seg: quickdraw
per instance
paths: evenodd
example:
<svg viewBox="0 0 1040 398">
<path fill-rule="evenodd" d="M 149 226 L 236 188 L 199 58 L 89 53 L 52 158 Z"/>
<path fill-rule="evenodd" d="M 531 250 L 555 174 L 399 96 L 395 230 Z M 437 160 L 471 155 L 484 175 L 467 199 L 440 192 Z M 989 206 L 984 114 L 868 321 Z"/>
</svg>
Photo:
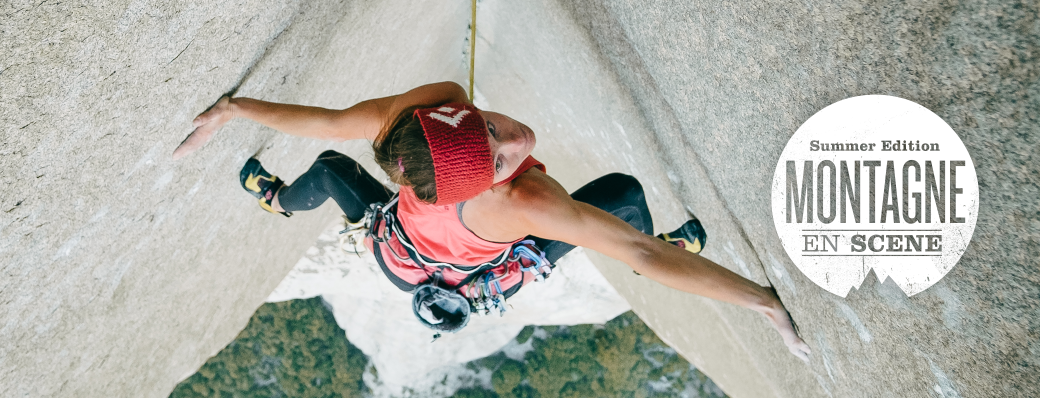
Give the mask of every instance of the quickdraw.
<svg viewBox="0 0 1040 398">
<path fill-rule="evenodd" d="M 545 253 L 538 249 L 533 240 L 523 240 L 515 245 L 512 250 L 512 256 L 508 261 L 516 261 L 520 262 L 522 272 L 532 272 L 536 282 L 544 281 L 552 272 L 552 264 L 545 258 Z M 521 258 L 526 258 L 534 264 L 529 267 L 524 267 Z"/>
</svg>

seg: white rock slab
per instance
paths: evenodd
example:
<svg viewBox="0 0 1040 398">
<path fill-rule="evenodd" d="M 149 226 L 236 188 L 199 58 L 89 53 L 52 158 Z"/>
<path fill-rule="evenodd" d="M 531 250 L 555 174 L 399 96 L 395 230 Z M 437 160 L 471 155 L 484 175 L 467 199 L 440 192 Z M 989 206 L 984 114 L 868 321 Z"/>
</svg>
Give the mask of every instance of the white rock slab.
<svg viewBox="0 0 1040 398">
<path fill-rule="evenodd" d="M 331 306 L 336 320 L 351 342 L 369 356 L 378 375 L 377 379 L 366 377 L 377 396 L 403 396 L 409 391 L 430 392 L 430 388 L 455 390 L 451 385 L 438 387 L 445 376 L 455 381 L 466 371 L 461 364 L 495 353 L 507 344 L 527 325 L 569 325 L 605 322 L 630 309 L 629 305 L 602 276 L 580 247 L 560 259 L 552 276 L 544 282 L 526 286 L 508 301 L 511 307 L 503 317 L 473 317 L 465 329 L 456 334 L 446 334 L 435 342 L 431 342 L 434 333 L 416 321 L 410 309 L 411 295 L 398 290 L 383 274 L 371 253 L 358 255 L 343 251 L 338 244 L 337 231 L 342 227 L 337 223 L 326 230 L 269 297 L 269 302 L 320 296 Z"/>
</svg>

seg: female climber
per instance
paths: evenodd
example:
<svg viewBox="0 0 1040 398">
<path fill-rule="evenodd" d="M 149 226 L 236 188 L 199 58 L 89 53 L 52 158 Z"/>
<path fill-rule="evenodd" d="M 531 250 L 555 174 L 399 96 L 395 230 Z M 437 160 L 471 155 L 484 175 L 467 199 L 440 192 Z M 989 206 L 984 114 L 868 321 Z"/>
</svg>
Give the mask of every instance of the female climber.
<svg viewBox="0 0 1040 398">
<path fill-rule="evenodd" d="M 789 314 L 773 289 L 759 285 L 698 255 L 707 238 L 696 219 L 689 221 L 674 232 L 652 236 L 652 223 L 641 185 L 631 176 L 616 173 L 599 178 L 569 195 L 531 154 L 536 138 L 531 128 L 505 115 L 473 107 L 462 87 L 452 81 L 421 86 L 399 95 L 364 101 L 343 110 L 273 103 L 247 98 L 223 98 L 193 121 L 195 129 L 172 154 L 176 160 L 203 146 L 222 125 L 235 118 L 247 118 L 290 135 L 334 141 L 365 139 L 372 141 L 376 161 L 400 190 L 396 196 L 349 157 L 331 150 L 321 154 L 309 170 L 290 185 L 264 170 L 256 159 L 249 159 L 241 173 L 242 184 L 268 212 L 285 214 L 317 208 L 331 196 L 351 223 L 366 221 L 373 231 L 366 242 L 393 283 L 406 290 L 434 284 L 464 293 L 479 310 L 502 297 L 503 286 L 497 292 L 489 286 L 503 279 L 505 258 L 534 253 L 517 268 L 540 276 L 551 270 L 537 268 L 540 261 L 552 263 L 576 246 L 586 247 L 626 263 L 637 273 L 672 288 L 748 308 L 764 315 L 780 334 L 789 351 L 806 362 L 810 349 L 796 333 Z M 419 306 L 412 302 L 417 315 L 428 327 L 450 319 L 453 309 L 440 306 Z M 473 301 L 482 295 L 466 289 L 482 280 L 481 288 L 492 293 L 483 301 Z M 430 295 L 444 294 L 445 290 L 435 289 Z"/>
</svg>

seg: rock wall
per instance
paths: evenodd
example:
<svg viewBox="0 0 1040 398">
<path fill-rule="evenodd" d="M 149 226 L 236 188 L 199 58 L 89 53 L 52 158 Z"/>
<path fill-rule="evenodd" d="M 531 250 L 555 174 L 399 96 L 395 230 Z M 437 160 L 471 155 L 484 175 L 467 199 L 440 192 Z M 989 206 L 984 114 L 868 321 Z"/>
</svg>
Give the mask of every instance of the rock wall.
<svg viewBox="0 0 1040 398">
<path fill-rule="evenodd" d="M 815 353 L 808 366 L 794 360 L 758 315 L 734 307 L 660 289 L 615 262 L 601 259 L 601 270 L 653 329 L 734 397 L 1034 396 L 1040 362 L 1040 276 L 1037 272 L 1040 232 L 1040 170 L 1035 164 L 1040 141 L 1040 23 L 1035 2 L 958 3 L 938 1 L 909 5 L 897 2 L 769 2 L 743 5 L 673 1 L 567 2 L 517 5 L 487 0 L 486 12 L 494 14 L 490 37 L 481 36 L 494 67 L 477 66 L 479 86 L 490 99 L 492 90 L 524 120 L 554 143 L 537 149 L 570 188 L 602 172 L 618 170 L 634 173 L 646 184 L 658 231 L 672 229 L 687 208 L 704 220 L 711 237 L 704 255 L 749 278 L 776 287 Z M 982 204 L 974 238 L 958 265 L 940 283 L 909 299 L 893 284 L 871 277 L 843 300 L 809 282 L 789 261 L 773 229 L 769 203 L 772 172 L 786 142 L 802 122 L 822 108 L 841 99 L 864 94 L 890 94 L 918 102 L 942 117 L 961 137 L 973 157 L 979 177 Z"/>
<path fill-rule="evenodd" d="M 57 2 L 4 1 L 0 6 L 0 131 L 0 270 L 0 396 L 164 396 L 234 337 L 334 215 L 333 205 L 288 219 L 263 212 L 239 186 L 237 174 L 244 161 L 258 151 L 267 168 L 290 179 L 303 172 L 318 153 L 332 147 L 357 157 L 375 171 L 363 144 L 332 144 L 289 137 L 246 121 L 231 122 L 204 148 L 175 164 L 169 154 L 191 130 L 191 119 L 227 92 L 270 100 L 343 108 L 363 99 L 394 94 L 423 83 L 446 80 L 465 81 L 469 4 L 324 1 L 240 1 L 203 3 L 173 0 L 81 1 Z"/>
<path fill-rule="evenodd" d="M 1040 359 L 1040 282 L 1036 260 L 1040 254 L 1040 175 L 1036 159 L 1040 130 L 1040 24 L 1036 2 L 761 2 L 743 5 L 671 1 L 567 2 L 482 0 L 478 10 L 477 104 L 514 116 L 539 132 L 536 154 L 569 190 L 611 171 L 629 172 L 643 181 L 658 231 L 674 229 L 691 211 L 703 219 L 711 237 L 704 255 L 755 281 L 776 286 L 815 354 L 807 366 L 790 356 L 764 319 L 749 311 L 664 289 L 607 259 L 596 260 L 605 276 L 654 330 L 734 397 L 1035 396 Z M 232 122 L 206 148 L 175 164 L 167 156 L 190 129 L 189 120 L 225 93 L 336 108 L 440 79 L 465 82 L 468 3 L 245 1 L 210 6 L 178 1 L 36 2 L 16 1 L 0 4 L 0 128 L 0 211 L 0 379 L 6 396 L 162 396 L 233 337 L 335 213 L 331 206 L 287 220 L 261 212 L 237 186 L 239 165 L 256 152 L 270 169 L 291 180 L 330 144 L 287 137 L 247 122 Z M 938 284 L 908 300 L 896 286 L 870 278 L 843 300 L 813 285 L 789 262 L 773 229 L 768 202 L 772 172 L 784 144 L 806 118 L 836 100 L 863 94 L 886 94 L 914 100 L 940 115 L 960 135 L 976 164 L 982 197 L 975 237 L 958 265 Z M 374 170 L 362 144 L 335 144 Z"/>
</svg>

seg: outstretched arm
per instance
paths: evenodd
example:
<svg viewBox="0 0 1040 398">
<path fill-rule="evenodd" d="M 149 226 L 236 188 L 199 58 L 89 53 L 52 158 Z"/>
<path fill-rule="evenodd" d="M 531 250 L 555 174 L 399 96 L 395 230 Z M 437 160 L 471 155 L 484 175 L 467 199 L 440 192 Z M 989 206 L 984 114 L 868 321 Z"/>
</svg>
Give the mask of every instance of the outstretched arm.
<svg viewBox="0 0 1040 398">
<path fill-rule="evenodd" d="M 780 333 L 789 350 L 804 361 L 811 350 L 795 332 L 789 315 L 773 289 L 761 286 L 707 259 L 640 232 L 620 219 L 598 208 L 573 200 L 556 181 L 541 173 L 527 173 L 513 185 L 520 205 L 519 224 L 533 235 L 548 239 L 557 240 L 592 249 L 626 263 L 639 273 L 669 287 L 751 309 L 765 315 Z"/>
<path fill-rule="evenodd" d="M 403 94 L 363 101 L 347 109 L 337 110 L 316 107 L 268 102 L 249 98 L 235 98 L 223 97 L 211 108 L 192 121 L 195 129 L 173 153 L 174 159 L 178 159 L 201 147 L 226 123 L 235 118 L 246 118 L 291 135 L 325 140 L 340 141 L 355 139 L 366 139 L 373 140 L 396 115 L 408 107 L 419 105 L 432 105 L 450 102 L 468 102 L 464 88 L 453 82 L 441 82 L 418 87 Z"/>
</svg>

